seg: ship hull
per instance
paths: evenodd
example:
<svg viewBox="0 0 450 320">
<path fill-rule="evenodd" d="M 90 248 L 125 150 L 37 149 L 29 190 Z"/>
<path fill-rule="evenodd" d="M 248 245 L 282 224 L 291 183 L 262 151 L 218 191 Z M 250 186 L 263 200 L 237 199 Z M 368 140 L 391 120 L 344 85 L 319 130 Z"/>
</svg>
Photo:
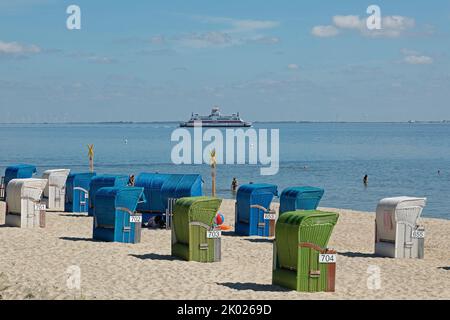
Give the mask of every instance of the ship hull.
<svg viewBox="0 0 450 320">
<path fill-rule="evenodd" d="M 231 128 L 242 127 L 252 127 L 252 123 L 246 122 L 211 122 L 200 121 L 196 122 L 186 122 L 180 123 L 180 127 L 195 127 L 196 125 L 204 127 L 215 127 L 228 128 L 233 127 Z"/>
</svg>

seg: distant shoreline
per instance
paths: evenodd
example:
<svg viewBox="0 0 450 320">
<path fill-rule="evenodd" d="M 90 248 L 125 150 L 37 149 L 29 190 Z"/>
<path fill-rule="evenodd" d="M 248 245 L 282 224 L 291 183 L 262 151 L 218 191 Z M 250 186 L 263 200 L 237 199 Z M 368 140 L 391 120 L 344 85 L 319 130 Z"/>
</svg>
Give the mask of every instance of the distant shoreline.
<svg viewBox="0 0 450 320">
<path fill-rule="evenodd" d="M 285 124 L 353 124 L 450 124 L 450 120 L 441 120 L 439 121 L 413 121 L 415 122 L 407 121 L 347 121 L 253 121 L 254 124 L 278 124 L 276 123 Z M 91 122 L 0 122 L 0 125 L 87 125 L 91 124 L 100 125 L 115 125 L 138 124 L 178 124 L 182 121 L 144 121 L 140 122 L 130 121 L 93 121 Z"/>
</svg>

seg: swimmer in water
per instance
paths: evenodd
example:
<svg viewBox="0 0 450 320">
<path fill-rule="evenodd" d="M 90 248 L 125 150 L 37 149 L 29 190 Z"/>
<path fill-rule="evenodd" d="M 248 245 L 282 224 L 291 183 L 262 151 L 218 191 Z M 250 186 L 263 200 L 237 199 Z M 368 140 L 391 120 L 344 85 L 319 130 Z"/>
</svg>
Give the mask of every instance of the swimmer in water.
<svg viewBox="0 0 450 320">
<path fill-rule="evenodd" d="M 363 179 L 363 182 L 366 187 L 368 184 L 368 175 L 366 174 Z"/>
<path fill-rule="evenodd" d="M 236 191 L 238 187 L 238 182 L 235 176 L 232 181 L 231 187 L 232 191 L 232 192 L 236 192 Z"/>
</svg>

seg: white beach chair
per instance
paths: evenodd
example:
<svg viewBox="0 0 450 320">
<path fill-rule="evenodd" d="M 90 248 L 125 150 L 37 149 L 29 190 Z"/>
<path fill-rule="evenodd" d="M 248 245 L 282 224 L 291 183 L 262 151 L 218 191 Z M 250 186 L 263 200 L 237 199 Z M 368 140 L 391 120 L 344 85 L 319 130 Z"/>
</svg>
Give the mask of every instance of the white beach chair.
<svg viewBox="0 0 450 320">
<path fill-rule="evenodd" d="M 422 212 L 426 204 L 426 198 L 398 197 L 393 198 L 387 198 L 380 201 L 377 207 L 376 213 L 375 230 L 376 237 L 375 244 L 375 254 L 382 256 L 396 258 L 423 258 L 425 230 L 418 223 Z"/>
<path fill-rule="evenodd" d="M 43 200 L 47 207 L 47 210 L 52 211 L 57 211 L 64 212 L 66 184 L 67 178 L 70 172 L 70 169 L 55 169 L 53 170 L 48 170 L 44 172 L 42 178 L 49 180 L 44 190 L 44 198 Z"/>
<path fill-rule="evenodd" d="M 6 200 L 7 204 L 7 209 L 5 221 L 7 226 L 11 226 L 25 228 L 32 228 L 41 226 L 40 215 L 42 210 L 41 199 L 44 189 L 47 183 L 47 180 L 41 179 L 13 179 L 8 183 Z"/>
</svg>

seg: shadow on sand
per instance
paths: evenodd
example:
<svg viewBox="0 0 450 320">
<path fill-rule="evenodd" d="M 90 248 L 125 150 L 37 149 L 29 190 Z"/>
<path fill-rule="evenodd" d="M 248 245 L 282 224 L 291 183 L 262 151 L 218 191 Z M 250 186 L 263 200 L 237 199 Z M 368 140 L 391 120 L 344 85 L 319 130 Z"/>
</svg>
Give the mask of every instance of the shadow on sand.
<svg viewBox="0 0 450 320">
<path fill-rule="evenodd" d="M 86 214 L 85 215 L 83 214 L 59 214 L 59 216 L 64 217 L 75 217 L 77 218 L 84 217 L 88 218 L 91 217 Z"/>
<path fill-rule="evenodd" d="M 376 253 L 371 253 L 353 252 L 338 252 L 338 254 L 344 256 L 354 258 L 382 258 L 381 256 L 374 254 Z"/>
<path fill-rule="evenodd" d="M 273 243 L 274 241 L 273 239 L 263 238 L 253 238 L 249 239 L 244 239 L 247 241 L 254 243 Z"/>
<path fill-rule="evenodd" d="M 448 267 L 440 267 L 437 269 L 441 269 L 446 271 L 450 271 L 450 266 L 446 266 Z"/>
<path fill-rule="evenodd" d="M 136 254 L 130 254 L 129 256 L 144 260 L 155 260 L 170 261 L 174 261 L 181 260 L 180 258 L 168 255 L 163 255 L 152 253 L 148 254 L 144 254 L 140 255 Z"/>
<path fill-rule="evenodd" d="M 290 291 L 290 290 L 274 285 L 268 284 L 246 283 L 236 283 L 226 282 L 224 283 L 218 283 L 216 284 L 221 285 L 227 287 L 231 289 L 240 290 L 265 291 L 268 292 L 286 292 Z"/>
<path fill-rule="evenodd" d="M 61 237 L 58 239 L 69 241 L 80 242 L 78 241 L 95 242 L 103 242 L 105 241 L 96 240 L 91 238 L 87 238 L 71 237 Z"/>
<path fill-rule="evenodd" d="M 239 235 L 233 231 L 222 231 L 222 236 L 233 237 L 243 237 Z"/>
</svg>

